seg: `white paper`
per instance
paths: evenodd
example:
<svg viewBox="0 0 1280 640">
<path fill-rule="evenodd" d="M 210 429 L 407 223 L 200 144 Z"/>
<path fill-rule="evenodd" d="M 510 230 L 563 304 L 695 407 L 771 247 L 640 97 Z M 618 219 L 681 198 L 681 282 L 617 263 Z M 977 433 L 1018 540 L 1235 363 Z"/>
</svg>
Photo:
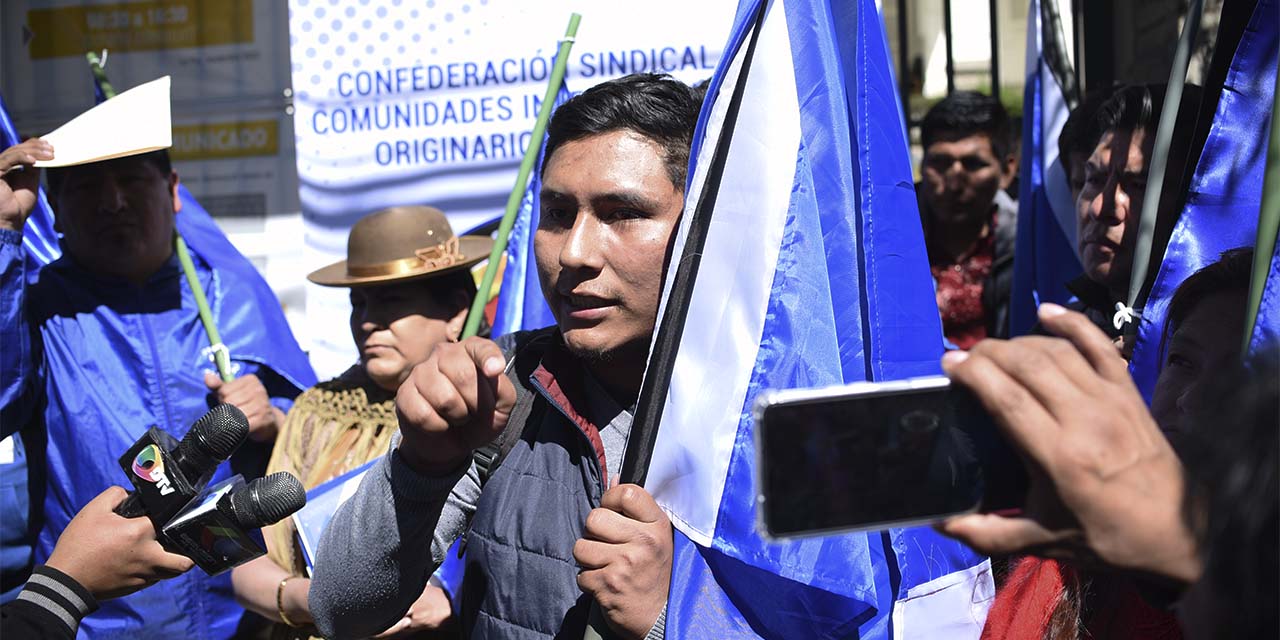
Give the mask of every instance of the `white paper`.
<svg viewBox="0 0 1280 640">
<path fill-rule="evenodd" d="M 90 109 L 42 138 L 54 146 L 55 160 L 35 162 L 36 167 L 65 167 L 139 154 L 172 147 L 172 131 L 170 107 L 170 76 L 165 76 L 133 88 Z"/>
</svg>

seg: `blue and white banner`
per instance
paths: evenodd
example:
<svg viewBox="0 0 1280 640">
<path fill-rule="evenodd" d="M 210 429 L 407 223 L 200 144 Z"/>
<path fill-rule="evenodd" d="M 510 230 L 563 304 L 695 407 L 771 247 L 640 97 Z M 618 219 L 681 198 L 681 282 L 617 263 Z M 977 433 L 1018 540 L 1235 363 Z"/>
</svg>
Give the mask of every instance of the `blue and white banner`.
<svg viewBox="0 0 1280 640">
<path fill-rule="evenodd" d="M 428 2 L 379 1 L 364 3 L 291 0 L 289 4 L 298 178 L 306 241 L 303 260 L 309 270 L 344 258 L 348 228 L 363 215 L 391 205 L 430 204 L 443 210 L 458 233 L 500 216 L 531 132 L 566 20 L 574 9 L 584 16 L 568 65 L 566 83 L 573 92 L 631 72 L 668 72 L 689 83 L 711 76 L 733 15 L 733 0 L 652 0 L 643 4 L 621 0 L 518 2 L 514 0 L 432 0 Z M 323 375 L 342 371 L 356 358 L 345 322 L 350 309 L 345 291 L 309 286 L 306 292 L 306 330 L 316 368 Z"/>
<path fill-rule="evenodd" d="M 1215 114 L 1187 194 L 1186 204 L 1174 228 L 1141 315 L 1130 369 L 1141 392 L 1149 399 L 1163 364 L 1168 305 L 1179 285 L 1196 271 L 1217 261 L 1223 251 L 1256 244 L 1269 130 L 1273 104 L 1280 38 L 1280 0 L 1259 0 L 1233 56 Z M 1259 324 L 1264 326 L 1267 318 L 1259 316 Z"/>
<path fill-rule="evenodd" d="M 1024 91 L 1024 109 L 1017 237 L 1014 255 L 1014 279 L 1010 305 L 1010 335 L 1024 335 L 1036 324 L 1036 309 L 1041 302 L 1065 303 L 1072 298 L 1065 285 L 1082 273 L 1082 267 L 1078 258 L 1076 215 L 1063 159 L 1058 157 L 1058 138 L 1070 113 L 1069 97 L 1075 94 L 1073 76 L 1055 1 L 1030 0 L 1027 22 L 1026 59 L 1027 78 Z"/>
<path fill-rule="evenodd" d="M 872 0 L 743 0 L 722 63 L 713 78 L 696 133 L 686 203 L 667 278 L 646 388 L 670 374 L 661 408 L 660 425 L 645 485 L 669 514 L 677 532 L 667 627 L 668 637 L 978 637 L 994 588 L 986 559 L 926 528 L 843 535 L 789 542 L 765 542 L 756 530 L 753 403 L 761 391 L 938 374 L 943 344 L 882 21 Z"/>
</svg>

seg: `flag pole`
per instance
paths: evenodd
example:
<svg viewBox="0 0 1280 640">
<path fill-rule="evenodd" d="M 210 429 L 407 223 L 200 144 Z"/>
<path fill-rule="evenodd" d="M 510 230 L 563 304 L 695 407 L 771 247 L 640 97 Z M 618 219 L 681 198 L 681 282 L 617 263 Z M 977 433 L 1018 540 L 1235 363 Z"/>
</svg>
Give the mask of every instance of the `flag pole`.
<svg viewBox="0 0 1280 640">
<path fill-rule="evenodd" d="M 509 195 L 504 213 L 475 298 L 471 306 L 461 337 L 465 338 L 476 335 L 479 329 L 485 306 L 489 300 L 498 265 L 507 248 L 508 242 L 530 175 L 538 157 L 547 125 L 566 72 L 568 57 L 576 36 L 581 17 L 579 13 L 572 13 L 564 36 L 560 41 L 555 61 L 549 80 L 545 96 L 541 104 L 528 146 L 525 151 L 516 180 Z"/>
<path fill-rule="evenodd" d="M 213 358 L 219 376 L 223 382 L 231 382 L 234 378 L 230 365 L 229 351 L 222 341 L 210 308 L 205 291 L 198 279 L 190 252 L 184 240 L 175 227 L 174 234 L 174 247 L 186 280 L 193 293 L 199 317 L 208 337 Z M 96 83 L 104 98 L 109 99 L 115 97 L 116 92 L 106 76 L 102 61 L 95 52 L 87 52 L 86 57 Z"/>
<path fill-rule="evenodd" d="M 1253 260 L 1253 267 L 1246 314 L 1246 322 L 1241 353 L 1243 357 L 1248 354 L 1260 307 L 1264 289 L 1280 231 L 1280 76 L 1278 74 L 1271 118 L 1271 125 L 1257 235 Z"/>
<path fill-rule="evenodd" d="M 1143 205 L 1140 213 L 1138 230 L 1132 260 L 1129 291 L 1126 301 L 1118 301 L 1113 322 L 1117 329 L 1141 317 L 1138 298 L 1146 280 L 1154 239 L 1157 216 L 1173 134 L 1183 94 L 1191 49 L 1198 31 L 1203 11 L 1203 0 L 1192 0 L 1176 47 L 1161 113 L 1155 135 Z"/>
</svg>

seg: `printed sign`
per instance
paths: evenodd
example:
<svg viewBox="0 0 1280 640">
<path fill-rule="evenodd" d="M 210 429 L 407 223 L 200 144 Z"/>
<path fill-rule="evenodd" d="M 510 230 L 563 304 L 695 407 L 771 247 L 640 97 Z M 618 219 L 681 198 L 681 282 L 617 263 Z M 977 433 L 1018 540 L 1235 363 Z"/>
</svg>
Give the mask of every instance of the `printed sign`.
<svg viewBox="0 0 1280 640">
<path fill-rule="evenodd" d="M 388 206 L 425 203 L 443 209 L 459 234 L 501 215 L 545 92 L 558 44 L 572 11 L 582 13 L 581 25 L 568 61 L 567 84 L 576 93 L 605 80 L 636 72 L 670 73 L 690 84 L 710 77 L 717 62 L 737 5 L 733 0 L 628 2 L 620 0 L 518 2 L 514 0 L 429 0 L 422 2 L 329 3 L 316 0 L 290 0 L 290 27 L 300 201 L 306 232 L 308 269 L 345 258 L 347 230 L 362 216 Z M 346 291 L 309 286 L 305 299 L 312 360 L 321 377 L 343 370 L 356 359 L 346 320 L 349 310 Z"/>
</svg>

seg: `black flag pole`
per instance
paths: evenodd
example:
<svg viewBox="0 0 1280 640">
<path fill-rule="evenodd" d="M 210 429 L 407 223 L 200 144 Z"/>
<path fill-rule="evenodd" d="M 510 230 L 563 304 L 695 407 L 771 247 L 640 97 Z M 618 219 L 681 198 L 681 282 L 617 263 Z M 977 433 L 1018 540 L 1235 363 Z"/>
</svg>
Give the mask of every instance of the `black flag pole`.
<svg viewBox="0 0 1280 640">
<path fill-rule="evenodd" d="M 660 320 L 639 395 L 636 413 L 628 440 L 620 473 L 621 482 L 643 485 L 646 479 L 684 328 L 704 247 L 755 50 L 764 19 L 771 0 L 764 0 L 760 5 L 715 149 L 698 202 L 694 210 L 687 237 L 671 286 L 663 316 Z"/>
<path fill-rule="evenodd" d="M 620 483 L 645 484 L 664 405 L 666 400 L 703 250 L 744 92 L 750 66 L 766 11 L 772 0 L 763 0 L 755 18 L 753 29 L 702 190 L 690 224 L 689 231 L 672 283 L 663 315 L 659 323 L 638 399 L 637 410 L 629 436 L 620 472 Z M 615 636 L 606 622 L 597 603 L 593 602 L 588 614 L 588 624 L 583 640 L 612 640 Z"/>
</svg>

